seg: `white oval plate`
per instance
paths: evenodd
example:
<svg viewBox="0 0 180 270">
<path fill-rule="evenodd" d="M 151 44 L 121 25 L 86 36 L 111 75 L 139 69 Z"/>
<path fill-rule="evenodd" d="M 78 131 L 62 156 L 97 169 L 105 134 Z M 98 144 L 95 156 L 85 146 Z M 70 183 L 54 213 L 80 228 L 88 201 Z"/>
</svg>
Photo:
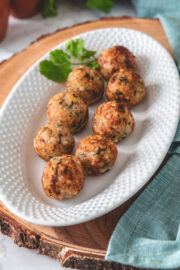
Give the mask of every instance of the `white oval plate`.
<svg viewBox="0 0 180 270">
<path fill-rule="evenodd" d="M 87 48 L 94 50 L 99 54 L 101 50 L 119 44 L 127 47 L 135 54 L 137 63 L 137 70 L 144 79 L 148 93 L 142 103 L 135 107 L 132 111 L 135 118 L 135 129 L 129 137 L 117 145 L 118 149 L 118 156 L 115 164 L 111 171 L 101 176 L 95 177 L 86 177 L 85 184 L 79 195 L 72 199 L 61 201 L 48 198 L 44 193 L 41 184 L 41 176 L 45 162 L 38 158 L 33 149 L 33 139 L 39 127 L 48 121 L 46 114 L 46 106 L 50 97 L 59 92 L 65 90 L 65 84 L 55 84 L 39 74 L 38 62 L 31 67 L 17 84 L 7 99 L 1 111 L 0 124 L 0 199 L 13 213 L 22 218 L 31 222 L 44 225 L 61 226 L 76 224 L 90 220 L 111 211 L 129 198 L 147 182 L 161 163 L 169 147 L 175 133 L 179 117 L 179 95 L 180 91 L 179 76 L 174 61 L 166 50 L 155 40 L 143 33 L 129 29 L 117 28 L 108 28 L 89 32 L 77 36 L 84 39 Z M 75 136 L 76 144 L 81 139 L 91 133 L 91 118 L 100 103 L 89 107 L 90 117 L 87 128 L 82 132 Z M 58 48 L 64 48 L 65 43 L 58 45 Z M 39 60 L 49 58 L 47 55 Z M 105 97 L 101 102 L 105 102 Z"/>
</svg>

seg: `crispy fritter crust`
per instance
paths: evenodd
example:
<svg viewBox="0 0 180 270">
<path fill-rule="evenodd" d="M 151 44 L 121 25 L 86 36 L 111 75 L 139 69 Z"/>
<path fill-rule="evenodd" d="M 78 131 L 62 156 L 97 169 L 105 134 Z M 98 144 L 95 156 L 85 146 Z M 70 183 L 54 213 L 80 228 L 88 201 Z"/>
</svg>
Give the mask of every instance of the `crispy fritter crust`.
<svg viewBox="0 0 180 270">
<path fill-rule="evenodd" d="M 110 101 L 108 102 L 100 105 L 97 110 L 95 114 L 94 118 L 92 122 L 92 127 L 95 134 L 98 134 L 106 137 L 110 139 L 115 143 L 119 142 L 125 138 L 130 135 L 134 128 L 135 124 L 134 119 L 131 113 L 128 109 L 128 108 L 123 106 L 119 103 L 115 101 Z"/>
<path fill-rule="evenodd" d="M 114 47 L 104 50 L 100 53 L 98 60 L 98 63 L 100 67 L 100 71 L 104 78 L 107 80 L 112 76 L 112 74 L 119 70 L 120 68 L 133 69 L 135 68 L 136 64 L 134 55 L 126 48 L 122 46 L 114 46 Z"/>
<path fill-rule="evenodd" d="M 44 169 L 42 177 L 42 184 L 44 191 L 48 197 L 59 199 L 61 200 L 67 198 L 71 198 L 78 194 L 82 188 L 84 184 L 84 172 L 83 167 L 81 163 L 75 156 L 71 155 L 64 155 L 59 157 L 55 157 L 49 160 Z"/>
<path fill-rule="evenodd" d="M 71 153 L 73 149 L 75 144 L 74 139 L 68 128 L 60 124 L 54 125 L 52 123 L 48 123 L 39 129 L 34 139 L 34 149 L 40 158 L 45 159 L 43 160 L 47 161 L 52 158 L 52 157 L 57 156 L 64 154 L 69 154 Z"/>
<path fill-rule="evenodd" d="M 132 70 L 131 70 L 122 69 L 115 73 L 114 73 L 108 82 L 106 89 L 106 95 L 107 99 L 111 100 L 115 100 L 119 102 L 124 105 L 126 105 L 131 108 L 132 107 L 141 102 L 145 95 L 146 94 L 144 82 L 142 78 L 141 78 L 139 74 Z"/>
<path fill-rule="evenodd" d="M 88 105 L 79 97 L 74 94 L 64 92 L 56 95 L 52 97 L 49 101 L 47 108 L 47 114 L 50 121 L 54 122 L 61 123 L 69 128 L 72 133 L 76 133 L 82 130 L 86 125 L 88 121 Z"/>
<path fill-rule="evenodd" d="M 115 162 L 117 155 L 117 149 L 115 144 L 110 140 L 106 138 L 99 135 L 89 135 L 89 136 L 81 140 L 78 145 L 76 149 L 75 155 L 82 163 L 87 174 L 92 175 L 97 175 L 102 174 L 106 172 L 111 169 Z"/>
<path fill-rule="evenodd" d="M 85 66 L 81 66 L 79 67 L 74 69 L 69 75 L 66 84 L 66 88 L 68 92 L 73 93 L 76 95 L 80 96 L 88 105 L 95 103 L 101 99 L 103 95 L 104 91 L 104 81 L 102 75 L 97 71 L 89 67 Z"/>
</svg>

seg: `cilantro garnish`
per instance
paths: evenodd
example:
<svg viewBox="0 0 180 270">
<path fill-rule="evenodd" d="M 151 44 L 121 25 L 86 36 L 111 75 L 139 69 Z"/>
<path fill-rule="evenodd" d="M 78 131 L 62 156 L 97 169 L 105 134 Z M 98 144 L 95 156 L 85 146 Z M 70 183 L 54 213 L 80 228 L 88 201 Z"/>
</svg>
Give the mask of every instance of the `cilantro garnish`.
<svg viewBox="0 0 180 270">
<path fill-rule="evenodd" d="M 50 80 L 57 82 L 65 82 L 69 74 L 72 70 L 72 66 L 86 65 L 94 69 L 98 69 L 99 67 L 95 54 L 97 52 L 88 50 L 84 47 L 84 40 L 82 39 L 77 39 L 75 40 L 71 40 L 66 43 L 66 51 L 65 51 L 61 49 L 57 49 L 49 53 L 49 60 L 45 60 L 41 61 L 39 65 L 40 67 L 40 73 Z"/>
<path fill-rule="evenodd" d="M 54 64 L 51 60 L 44 60 L 40 62 L 40 73 L 46 77 L 47 78 L 56 82 L 65 82 L 69 74 L 72 70 L 70 65 L 69 64 L 61 65 Z"/>
</svg>

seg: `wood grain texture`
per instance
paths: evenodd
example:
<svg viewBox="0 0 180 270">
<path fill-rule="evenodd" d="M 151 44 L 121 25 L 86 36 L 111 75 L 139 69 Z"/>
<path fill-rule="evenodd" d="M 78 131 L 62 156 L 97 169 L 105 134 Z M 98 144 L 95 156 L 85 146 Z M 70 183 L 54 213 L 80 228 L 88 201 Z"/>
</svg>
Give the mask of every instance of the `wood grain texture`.
<svg viewBox="0 0 180 270">
<path fill-rule="evenodd" d="M 11 214 L 1 202 L 0 205 L 0 231 L 12 238 L 17 245 L 32 249 L 37 249 L 38 253 L 52 257 L 59 260 L 63 266 L 81 269 L 131 269 L 137 269 L 129 266 L 123 266 L 119 264 L 105 261 L 104 258 L 110 237 L 118 221 L 123 214 L 142 191 L 142 189 L 128 201 L 113 211 L 101 217 L 85 223 L 77 225 L 65 227 L 49 227 L 41 226 L 29 223 Z M 136 29 L 146 33 L 153 37 L 157 40 L 172 54 L 170 47 L 161 25 L 158 20 L 121 17 L 122 18 L 109 18 L 77 25 L 70 28 L 61 29 L 50 35 L 43 36 L 20 53 L 15 55 L 8 60 L 0 64 L 0 105 L 2 105 L 8 94 L 19 79 L 32 64 L 42 56 L 58 44 L 78 34 L 100 28 L 115 27 L 123 27 Z M 162 165 L 165 163 L 168 157 L 166 158 Z"/>
</svg>

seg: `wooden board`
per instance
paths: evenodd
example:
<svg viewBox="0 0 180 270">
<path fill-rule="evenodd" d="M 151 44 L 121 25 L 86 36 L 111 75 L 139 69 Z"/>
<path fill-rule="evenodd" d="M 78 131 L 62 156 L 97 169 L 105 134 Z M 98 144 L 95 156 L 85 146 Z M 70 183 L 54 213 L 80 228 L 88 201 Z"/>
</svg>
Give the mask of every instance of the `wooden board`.
<svg viewBox="0 0 180 270">
<path fill-rule="evenodd" d="M 105 255 L 109 239 L 118 221 L 123 214 L 142 191 L 141 189 L 135 196 L 113 211 L 103 216 L 92 221 L 77 225 L 65 227 L 48 227 L 31 224 L 15 216 L 9 212 L 0 201 L 0 228 L 1 232 L 14 239 L 15 243 L 20 246 L 32 249 L 37 249 L 38 253 L 52 257 L 59 260 L 63 266 L 79 269 L 105 269 L 136 269 L 129 266 L 123 266 L 119 264 L 104 260 Z M 43 36 L 24 50 L 5 61 L 0 64 L 0 107 L 15 84 L 24 73 L 34 62 L 58 44 L 73 37 L 78 34 L 96 29 L 110 27 L 123 27 L 135 29 L 146 33 L 158 40 L 172 55 L 172 52 L 162 27 L 158 20 L 122 17 L 120 18 L 108 18 L 76 25 L 72 27 L 61 29 L 52 34 Z M 163 166 L 168 158 L 168 156 L 162 164 Z"/>
</svg>

